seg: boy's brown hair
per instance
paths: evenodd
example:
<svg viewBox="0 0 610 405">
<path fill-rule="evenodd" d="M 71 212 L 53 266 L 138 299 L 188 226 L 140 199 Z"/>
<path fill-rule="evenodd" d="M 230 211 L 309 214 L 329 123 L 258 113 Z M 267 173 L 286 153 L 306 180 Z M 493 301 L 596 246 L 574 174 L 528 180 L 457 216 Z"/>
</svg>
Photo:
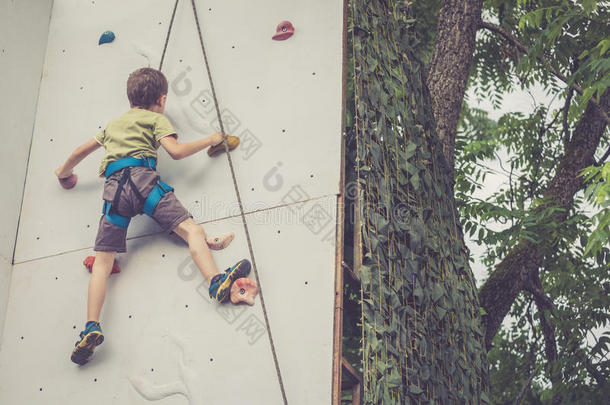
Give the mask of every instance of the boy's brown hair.
<svg viewBox="0 0 610 405">
<path fill-rule="evenodd" d="M 132 107 L 148 108 L 156 103 L 161 96 L 167 94 L 168 88 L 168 83 L 163 73 L 158 70 L 151 68 L 141 68 L 131 73 L 127 81 L 127 95 Z"/>
</svg>

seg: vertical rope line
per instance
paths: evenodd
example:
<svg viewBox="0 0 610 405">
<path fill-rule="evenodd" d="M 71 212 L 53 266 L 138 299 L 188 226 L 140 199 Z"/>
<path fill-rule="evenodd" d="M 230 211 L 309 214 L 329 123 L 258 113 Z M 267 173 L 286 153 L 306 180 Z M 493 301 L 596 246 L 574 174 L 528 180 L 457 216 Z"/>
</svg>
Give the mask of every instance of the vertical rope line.
<svg viewBox="0 0 610 405">
<path fill-rule="evenodd" d="M 244 227 L 249 251 L 252 261 L 252 265 L 259 290 L 260 299 L 269 339 L 275 367 L 282 396 L 284 404 L 288 404 L 279 364 L 264 300 L 262 285 L 261 285 L 255 260 L 250 236 L 244 212 L 241 198 L 229 149 L 218 103 L 205 49 L 198 15 L 194 0 L 191 0 L 195 20 L 206 67 L 214 101 L 215 107 L 219 122 L 226 154 L 230 168 L 234 187 L 240 209 L 240 213 Z"/>
<path fill-rule="evenodd" d="M 176 0 L 174 6 L 167 33 L 162 53 L 158 70 L 161 71 L 163 64 L 165 56 L 169 41 L 170 36 L 172 29 L 179 0 Z"/>
</svg>

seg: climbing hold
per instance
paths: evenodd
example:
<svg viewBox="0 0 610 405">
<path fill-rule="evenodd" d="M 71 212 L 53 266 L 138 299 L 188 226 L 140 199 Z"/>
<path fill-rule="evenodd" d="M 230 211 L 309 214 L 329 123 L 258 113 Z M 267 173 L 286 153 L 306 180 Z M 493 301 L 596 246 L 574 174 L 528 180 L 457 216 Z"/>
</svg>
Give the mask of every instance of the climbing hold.
<svg viewBox="0 0 610 405">
<path fill-rule="evenodd" d="M 91 272 L 95 260 L 95 256 L 87 256 L 83 262 L 84 266 Z M 115 259 L 113 266 L 111 274 L 118 273 L 122 272 L 118 264 Z"/>
<path fill-rule="evenodd" d="M 98 44 L 99 45 L 106 43 L 109 43 L 115 40 L 115 34 L 111 31 L 104 31 L 100 37 Z"/>
<path fill-rule="evenodd" d="M 215 238 L 210 238 L 206 240 L 207 243 L 209 248 L 213 250 L 220 250 L 224 249 L 230 244 L 233 239 L 235 235 L 235 234 L 231 232 L 232 233 L 225 234 Z"/>
<path fill-rule="evenodd" d="M 65 189 L 69 189 L 73 188 L 76 184 L 78 179 L 77 175 L 73 173 L 69 177 L 63 178 L 58 179 L 61 186 Z"/>
<path fill-rule="evenodd" d="M 238 304 L 244 302 L 251 306 L 254 305 L 254 297 L 258 294 L 259 290 L 257 284 L 253 280 L 246 278 L 238 278 L 233 284 L 231 288 L 230 298 L 233 304 Z"/>
<path fill-rule="evenodd" d="M 224 144 L 224 142 L 222 142 L 218 144 L 209 148 L 207 153 L 211 157 L 212 157 L 216 155 L 225 151 Z M 226 139 L 229 147 L 229 151 L 234 149 L 239 145 L 240 141 L 241 140 L 237 137 L 228 135 Z"/>
<path fill-rule="evenodd" d="M 278 25 L 276 29 L 276 33 L 273 35 L 272 39 L 275 40 L 285 40 L 291 37 L 294 33 L 294 28 L 290 21 L 283 21 L 278 24 Z"/>
</svg>

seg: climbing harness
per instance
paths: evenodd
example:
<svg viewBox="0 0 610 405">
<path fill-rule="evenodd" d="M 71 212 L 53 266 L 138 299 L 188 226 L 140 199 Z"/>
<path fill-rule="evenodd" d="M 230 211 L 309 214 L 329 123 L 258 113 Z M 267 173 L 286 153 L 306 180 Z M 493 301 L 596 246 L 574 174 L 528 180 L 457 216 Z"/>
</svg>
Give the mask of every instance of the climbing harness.
<svg viewBox="0 0 610 405">
<path fill-rule="evenodd" d="M 284 404 L 287 405 L 288 403 L 274 342 L 266 308 L 262 289 L 253 251 L 252 244 L 245 216 L 242 202 L 237 182 L 229 146 L 227 142 L 227 136 L 224 131 L 223 122 L 212 78 L 206 53 L 195 1 L 191 0 L 192 8 L 207 72 L 210 85 L 215 105 L 216 113 L 223 139 L 223 143 L 228 161 L 236 195 L 244 228 L 253 270 L 259 289 L 260 300 L 265 322 L 279 385 Z M 159 66 L 159 70 L 161 70 L 166 52 L 179 0 L 176 0 L 174 6 Z"/>
<path fill-rule="evenodd" d="M 113 224 L 127 229 L 131 218 L 120 215 L 117 211 L 118 204 L 122 190 L 126 182 L 129 182 L 133 190 L 140 201 L 144 201 L 143 212 L 152 217 L 155 209 L 162 197 L 167 193 L 174 189 L 159 179 L 156 184 L 146 197 L 142 196 L 133 182 L 130 175 L 130 167 L 147 167 L 156 170 L 156 159 L 147 157 L 141 158 L 127 157 L 108 164 L 105 171 L 105 177 L 108 178 L 113 174 L 123 169 L 121 178 L 119 180 L 112 202 L 104 201 L 102 211 L 108 221 Z"/>
</svg>

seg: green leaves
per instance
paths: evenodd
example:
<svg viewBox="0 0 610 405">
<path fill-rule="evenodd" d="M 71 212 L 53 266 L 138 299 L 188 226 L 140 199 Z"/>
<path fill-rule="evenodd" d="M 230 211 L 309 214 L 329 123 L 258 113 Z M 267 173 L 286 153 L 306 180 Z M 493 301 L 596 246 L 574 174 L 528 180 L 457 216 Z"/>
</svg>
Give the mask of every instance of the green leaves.
<svg viewBox="0 0 610 405">
<path fill-rule="evenodd" d="M 599 167 L 593 166 L 586 168 L 582 173 L 584 180 L 590 183 L 585 192 L 585 198 L 597 208 L 597 213 L 591 218 L 590 223 L 594 228 L 588 238 L 583 255 L 593 257 L 610 248 L 610 162 L 606 162 L 604 165 Z"/>
<path fill-rule="evenodd" d="M 359 269 L 362 289 L 363 367 L 365 403 L 379 404 L 410 403 L 450 403 L 456 392 L 461 392 L 463 401 L 476 403 L 487 382 L 487 367 L 478 317 L 478 305 L 473 295 L 474 281 L 466 260 L 465 245 L 455 237 L 459 231 L 456 226 L 451 183 L 444 172 L 442 149 L 434 131 L 435 126 L 425 83 L 424 68 L 417 58 L 412 32 L 406 32 L 406 19 L 417 25 L 420 21 L 396 12 L 388 13 L 387 2 L 368 2 L 356 0 L 352 3 L 355 31 L 354 56 L 354 95 L 358 101 L 352 120 L 360 126 L 347 132 L 348 155 L 359 168 L 346 176 L 356 180 L 363 188 L 359 197 L 365 262 Z M 489 152 L 494 146 L 485 142 L 482 136 L 479 150 Z M 455 359 L 461 359 L 466 349 L 468 358 L 455 367 Z M 395 1 L 393 8 L 403 7 L 404 3 Z"/>
</svg>

